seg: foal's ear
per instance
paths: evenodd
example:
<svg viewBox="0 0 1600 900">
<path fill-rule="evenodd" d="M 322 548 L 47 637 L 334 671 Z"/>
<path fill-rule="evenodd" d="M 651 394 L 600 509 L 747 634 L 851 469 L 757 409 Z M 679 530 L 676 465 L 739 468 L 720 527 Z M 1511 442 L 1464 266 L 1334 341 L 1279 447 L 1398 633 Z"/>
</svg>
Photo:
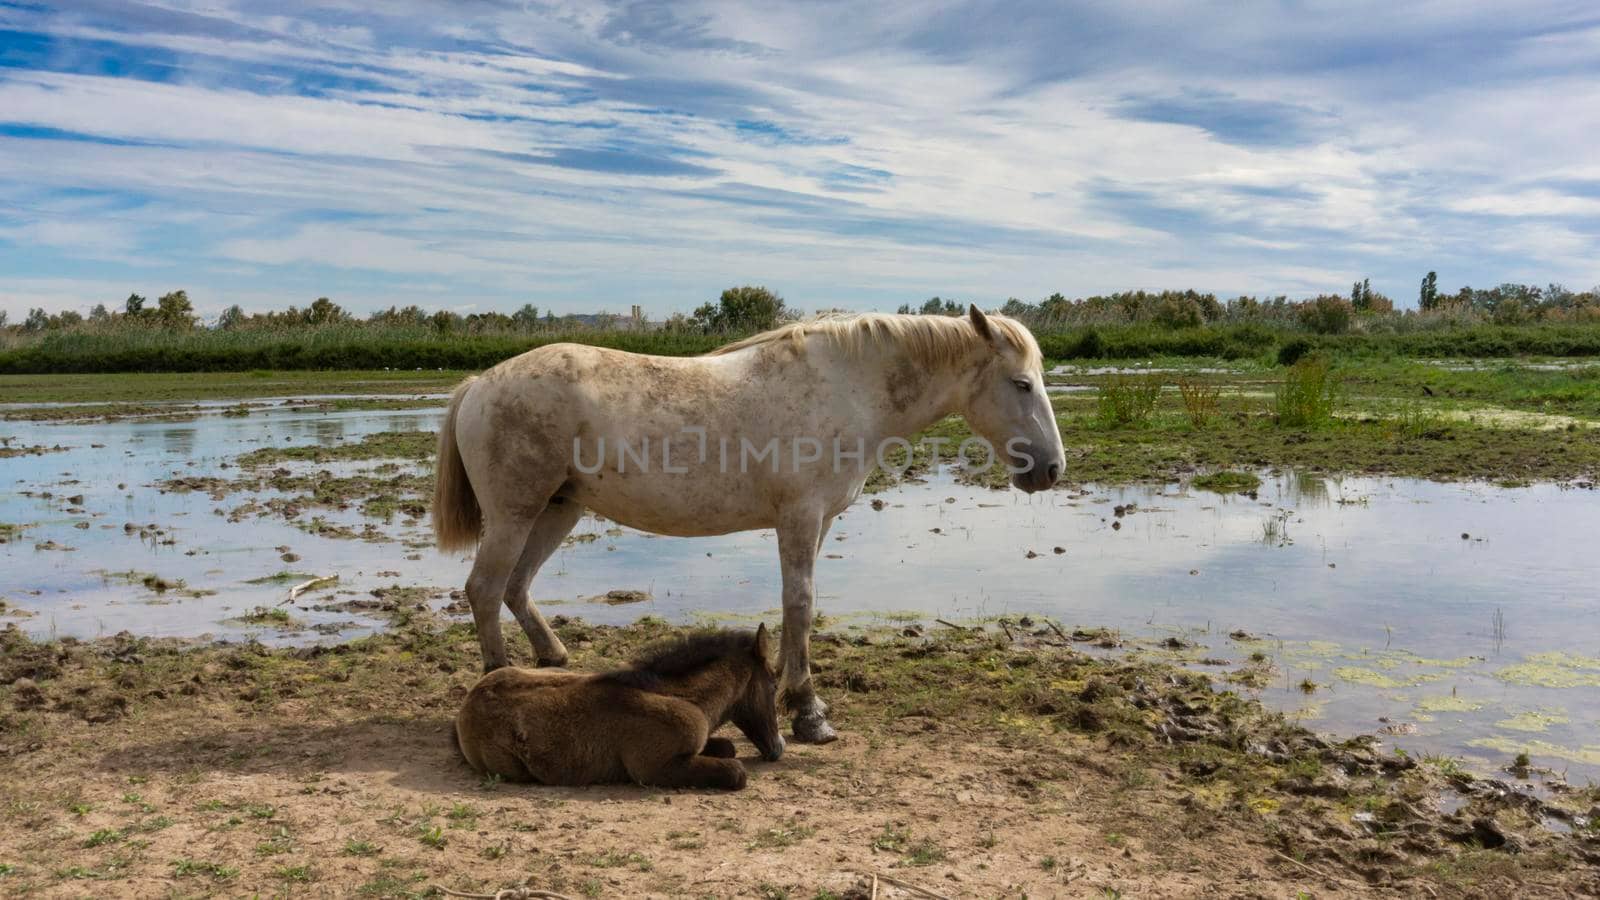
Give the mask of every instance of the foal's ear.
<svg viewBox="0 0 1600 900">
<path fill-rule="evenodd" d="M 754 653 L 764 663 L 768 663 L 770 659 L 770 645 L 771 643 L 769 634 L 763 622 L 758 628 L 755 637 Z"/>
<path fill-rule="evenodd" d="M 975 304 L 969 303 L 969 319 L 979 335 L 988 340 L 993 340 L 993 334 L 986 316 Z"/>
</svg>

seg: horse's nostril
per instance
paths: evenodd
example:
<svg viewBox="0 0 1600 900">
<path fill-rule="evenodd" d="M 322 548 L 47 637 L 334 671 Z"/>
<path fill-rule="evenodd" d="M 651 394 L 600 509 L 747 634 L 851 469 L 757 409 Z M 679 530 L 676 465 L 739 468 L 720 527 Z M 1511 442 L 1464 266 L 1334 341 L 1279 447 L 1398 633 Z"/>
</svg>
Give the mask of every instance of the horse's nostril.
<svg viewBox="0 0 1600 900">
<path fill-rule="evenodd" d="M 1053 483 L 1057 480 L 1061 470 L 1061 465 L 1058 463 L 1051 463 L 1047 469 L 1047 475 L 1049 482 Z"/>
</svg>

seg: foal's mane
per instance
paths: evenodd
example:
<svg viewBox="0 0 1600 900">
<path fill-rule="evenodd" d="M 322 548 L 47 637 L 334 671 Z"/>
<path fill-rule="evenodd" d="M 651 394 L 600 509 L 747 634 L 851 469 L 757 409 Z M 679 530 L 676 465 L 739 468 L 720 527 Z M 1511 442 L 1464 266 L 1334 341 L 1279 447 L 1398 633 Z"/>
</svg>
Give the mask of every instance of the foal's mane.
<svg viewBox="0 0 1600 900">
<path fill-rule="evenodd" d="M 948 368 L 967 358 L 984 340 L 966 316 L 863 313 L 831 316 L 786 325 L 742 339 L 713 350 L 708 355 L 722 355 L 757 346 L 787 341 L 800 345 L 808 337 L 816 336 L 827 340 L 854 356 L 865 356 L 883 347 L 899 347 L 919 363 L 930 368 Z M 1037 366 L 1043 359 L 1037 344 L 1025 327 L 1009 317 L 989 314 L 987 320 L 993 332 L 1014 346 L 1029 366 Z"/>
<path fill-rule="evenodd" d="M 651 646 L 631 661 L 628 667 L 605 673 L 600 677 L 610 682 L 649 691 L 658 690 L 662 680 L 687 676 L 719 660 L 733 656 L 754 654 L 757 634 L 748 630 L 721 629 L 695 631 L 669 638 Z"/>
</svg>

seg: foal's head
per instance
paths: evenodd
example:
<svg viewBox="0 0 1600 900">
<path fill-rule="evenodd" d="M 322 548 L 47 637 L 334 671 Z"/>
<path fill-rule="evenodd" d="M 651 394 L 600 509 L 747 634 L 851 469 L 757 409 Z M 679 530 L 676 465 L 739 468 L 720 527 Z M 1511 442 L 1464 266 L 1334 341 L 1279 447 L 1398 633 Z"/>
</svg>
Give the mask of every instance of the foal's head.
<svg viewBox="0 0 1600 900">
<path fill-rule="evenodd" d="M 775 761 L 782 757 L 785 747 L 785 742 L 779 729 L 776 698 L 778 687 L 776 672 L 771 660 L 771 641 L 766 628 L 764 624 L 758 627 L 752 642 L 749 664 L 749 676 L 742 692 L 729 713 L 730 719 L 759 750 L 764 759 Z"/>
<path fill-rule="evenodd" d="M 687 679 L 710 678 L 700 684 L 725 703 L 722 721 L 712 722 L 712 728 L 730 720 L 751 741 L 766 760 L 780 759 L 786 746 L 779 730 L 776 696 L 778 686 L 775 670 L 771 662 L 772 643 L 764 623 L 755 633 L 737 630 L 703 631 L 682 635 L 652 647 L 625 669 L 606 675 L 609 680 L 649 691 L 662 691 L 671 683 Z"/>
<path fill-rule="evenodd" d="M 972 305 L 967 319 L 987 348 L 966 386 L 962 413 L 975 430 L 993 446 L 999 459 L 1013 468 L 1012 484 L 1028 493 L 1048 488 L 1060 477 L 1064 464 L 1064 453 L 1060 434 L 1043 379 L 1042 358 L 1036 341 L 1024 326 L 1008 318 L 987 316 Z"/>
</svg>

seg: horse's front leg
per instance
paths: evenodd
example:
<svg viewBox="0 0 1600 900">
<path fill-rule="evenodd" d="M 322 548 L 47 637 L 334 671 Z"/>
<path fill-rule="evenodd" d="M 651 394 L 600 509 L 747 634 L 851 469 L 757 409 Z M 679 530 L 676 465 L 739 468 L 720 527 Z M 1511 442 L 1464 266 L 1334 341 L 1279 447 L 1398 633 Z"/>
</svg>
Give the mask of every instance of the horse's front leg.
<svg viewBox="0 0 1600 900">
<path fill-rule="evenodd" d="M 814 568 L 820 540 L 827 528 L 828 518 L 819 512 L 802 512 L 784 516 L 777 532 L 782 570 L 783 596 L 783 628 L 781 644 L 781 684 L 786 703 L 793 715 L 792 725 L 795 739 L 803 743 L 827 743 L 837 739 L 837 733 L 826 719 L 827 706 L 817 697 L 810 678 L 809 657 L 809 635 L 813 620 Z"/>
</svg>

